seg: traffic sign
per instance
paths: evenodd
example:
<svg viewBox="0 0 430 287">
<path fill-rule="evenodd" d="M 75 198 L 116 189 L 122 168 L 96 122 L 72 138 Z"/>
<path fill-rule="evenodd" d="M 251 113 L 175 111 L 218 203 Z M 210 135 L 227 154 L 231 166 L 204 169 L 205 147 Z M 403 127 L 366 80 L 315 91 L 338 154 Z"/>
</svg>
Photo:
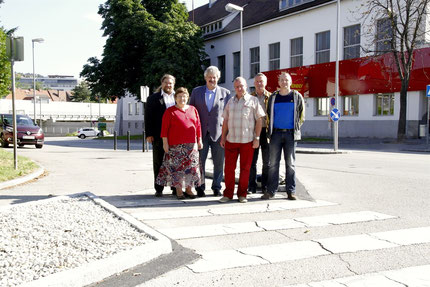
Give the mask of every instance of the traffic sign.
<svg viewBox="0 0 430 287">
<path fill-rule="evenodd" d="M 335 97 L 332 97 L 330 100 L 330 102 L 331 106 L 335 106 Z"/>
<path fill-rule="evenodd" d="M 427 97 L 430 97 L 430 85 L 427 85 L 426 94 Z"/>
<path fill-rule="evenodd" d="M 340 117 L 340 111 L 336 108 L 335 108 L 330 112 L 330 116 L 333 121 L 338 121 Z"/>
</svg>

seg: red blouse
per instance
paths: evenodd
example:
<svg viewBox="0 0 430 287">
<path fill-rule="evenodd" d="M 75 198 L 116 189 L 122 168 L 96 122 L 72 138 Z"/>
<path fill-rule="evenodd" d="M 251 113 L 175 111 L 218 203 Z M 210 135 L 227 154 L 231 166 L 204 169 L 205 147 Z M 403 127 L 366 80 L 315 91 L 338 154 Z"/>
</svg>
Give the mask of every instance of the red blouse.
<svg viewBox="0 0 430 287">
<path fill-rule="evenodd" d="M 169 145 L 175 145 L 189 143 L 197 143 L 197 138 L 201 138 L 201 128 L 199 116 L 197 111 L 194 106 L 190 106 L 184 111 L 180 109 L 175 106 L 172 106 L 166 110 L 163 116 L 162 122 L 161 137 L 167 137 Z"/>
</svg>

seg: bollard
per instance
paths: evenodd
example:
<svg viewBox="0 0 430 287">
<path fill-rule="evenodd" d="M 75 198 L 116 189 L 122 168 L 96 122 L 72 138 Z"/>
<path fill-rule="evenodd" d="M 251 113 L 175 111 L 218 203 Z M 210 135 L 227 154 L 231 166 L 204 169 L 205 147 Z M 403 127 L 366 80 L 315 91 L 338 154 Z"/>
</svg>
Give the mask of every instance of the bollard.
<svg viewBox="0 0 430 287">
<path fill-rule="evenodd" d="M 142 136 L 142 152 L 145 152 L 145 144 L 146 140 L 145 139 L 145 131 L 143 131 Z"/>
<path fill-rule="evenodd" d="M 127 151 L 130 151 L 130 131 L 127 131 Z"/>
<path fill-rule="evenodd" d="M 114 131 L 114 150 L 117 150 L 117 133 L 118 132 Z"/>
</svg>

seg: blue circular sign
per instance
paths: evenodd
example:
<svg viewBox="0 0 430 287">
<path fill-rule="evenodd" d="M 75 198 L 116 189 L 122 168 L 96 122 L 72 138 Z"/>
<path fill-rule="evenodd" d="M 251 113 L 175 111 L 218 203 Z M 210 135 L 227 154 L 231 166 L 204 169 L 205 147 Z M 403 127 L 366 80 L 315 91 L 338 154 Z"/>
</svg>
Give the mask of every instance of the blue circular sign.
<svg viewBox="0 0 430 287">
<path fill-rule="evenodd" d="M 330 100 L 331 105 L 334 106 L 335 106 L 335 99 L 333 96 Z"/>
<path fill-rule="evenodd" d="M 338 121 L 340 117 L 340 111 L 338 109 L 334 108 L 330 113 L 330 116 L 333 121 Z"/>
</svg>

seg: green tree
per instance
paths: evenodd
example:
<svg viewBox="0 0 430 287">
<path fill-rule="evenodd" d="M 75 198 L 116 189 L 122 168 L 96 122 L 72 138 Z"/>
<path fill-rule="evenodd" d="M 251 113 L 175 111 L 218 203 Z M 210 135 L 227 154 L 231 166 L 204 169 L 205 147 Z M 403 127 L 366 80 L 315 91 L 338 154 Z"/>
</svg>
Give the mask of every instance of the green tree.
<svg viewBox="0 0 430 287">
<path fill-rule="evenodd" d="M 90 58 L 80 74 L 85 77 L 93 93 L 104 95 L 108 97 L 123 96 L 127 90 L 137 95 L 142 85 L 146 85 L 154 89 L 159 85 L 161 76 L 168 72 L 177 78 L 177 86 L 186 86 L 190 88 L 203 81 L 201 63 L 205 55 L 203 48 L 203 41 L 200 30 L 197 26 L 187 20 L 188 16 L 185 6 L 176 0 L 108 0 L 99 7 L 99 13 L 103 18 L 102 28 L 107 39 L 101 60 L 94 57 Z"/>
<path fill-rule="evenodd" d="M 11 86 L 11 65 L 9 60 L 6 54 L 6 43 L 7 35 L 4 29 L 0 27 L 0 98 L 6 97 L 9 94 Z"/>
<path fill-rule="evenodd" d="M 71 102 L 93 102 L 94 100 L 91 91 L 88 86 L 88 84 L 84 81 L 83 81 L 72 90 Z"/>
</svg>

